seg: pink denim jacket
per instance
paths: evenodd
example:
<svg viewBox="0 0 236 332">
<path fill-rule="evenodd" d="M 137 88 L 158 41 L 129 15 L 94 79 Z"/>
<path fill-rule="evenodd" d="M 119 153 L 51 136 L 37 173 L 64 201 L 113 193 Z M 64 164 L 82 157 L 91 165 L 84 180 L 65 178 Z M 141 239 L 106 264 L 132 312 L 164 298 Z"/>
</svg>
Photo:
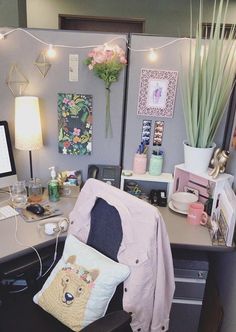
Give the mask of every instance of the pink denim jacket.
<svg viewBox="0 0 236 332">
<path fill-rule="evenodd" d="M 175 287 L 173 268 L 173 264 L 168 235 L 166 229 L 165 224 L 157 208 L 123 191 L 105 183 L 95 179 L 88 179 L 81 191 L 74 207 L 70 215 L 71 224 L 68 233 L 74 235 L 82 241 L 86 243 L 90 228 L 90 213 L 98 197 L 103 198 L 108 203 L 116 208 L 119 213 L 121 220 L 123 232 L 123 239 L 118 254 L 118 261 L 129 266 L 131 271 L 130 275 L 124 283 L 123 308 L 128 312 L 132 312 L 132 321 L 131 326 L 133 331 L 150 332 L 162 332 L 168 330 L 169 320 L 169 315 Z"/>
</svg>

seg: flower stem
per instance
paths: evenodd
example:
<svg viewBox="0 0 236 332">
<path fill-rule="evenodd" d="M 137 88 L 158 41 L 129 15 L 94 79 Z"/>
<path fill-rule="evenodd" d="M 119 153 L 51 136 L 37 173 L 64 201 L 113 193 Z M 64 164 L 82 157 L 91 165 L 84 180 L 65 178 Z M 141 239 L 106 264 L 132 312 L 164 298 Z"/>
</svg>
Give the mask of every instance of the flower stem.
<svg viewBox="0 0 236 332">
<path fill-rule="evenodd" d="M 112 137 L 112 128 L 110 112 L 110 95 L 111 89 L 110 91 L 110 86 L 106 86 L 106 112 L 105 135 L 106 139 L 109 135 L 110 132 L 110 137 Z"/>
</svg>

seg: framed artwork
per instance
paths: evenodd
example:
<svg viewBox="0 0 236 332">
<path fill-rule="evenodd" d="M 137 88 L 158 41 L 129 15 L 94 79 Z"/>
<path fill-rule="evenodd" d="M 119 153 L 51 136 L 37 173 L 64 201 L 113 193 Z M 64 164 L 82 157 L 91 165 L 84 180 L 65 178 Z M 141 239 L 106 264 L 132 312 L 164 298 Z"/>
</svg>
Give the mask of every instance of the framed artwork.
<svg viewBox="0 0 236 332">
<path fill-rule="evenodd" d="M 163 117 L 173 118 L 173 114 L 175 101 L 178 73 L 178 71 L 145 69 L 141 69 L 140 84 L 138 100 L 138 107 L 137 114 L 140 115 Z"/>
<path fill-rule="evenodd" d="M 59 93 L 58 96 L 58 152 L 67 155 L 90 155 L 92 150 L 92 95 L 79 94 Z"/>
</svg>

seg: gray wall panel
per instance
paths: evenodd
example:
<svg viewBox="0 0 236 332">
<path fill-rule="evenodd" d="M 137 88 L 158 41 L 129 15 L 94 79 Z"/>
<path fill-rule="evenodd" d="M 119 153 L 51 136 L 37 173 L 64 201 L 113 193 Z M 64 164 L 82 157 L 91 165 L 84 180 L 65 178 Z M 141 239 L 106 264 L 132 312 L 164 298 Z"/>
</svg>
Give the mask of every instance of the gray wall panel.
<svg viewBox="0 0 236 332">
<path fill-rule="evenodd" d="M 0 68 L 1 78 L 0 83 L 1 119 L 7 120 L 11 129 L 13 145 L 14 145 L 14 98 L 10 90 L 5 83 L 11 64 L 16 64 L 30 82 L 23 95 L 34 95 L 40 97 L 41 115 L 43 127 L 43 134 L 44 146 L 41 150 L 33 152 L 34 175 L 42 178 L 45 183 L 49 176 L 48 167 L 55 165 L 58 171 L 81 169 L 85 179 L 87 175 L 87 165 L 91 163 L 119 164 L 120 156 L 122 117 L 124 85 L 125 70 L 122 71 L 119 81 L 115 83 L 111 86 L 111 113 L 113 128 L 113 138 L 105 138 L 105 89 L 103 81 L 95 76 L 83 63 L 88 53 L 89 49 L 78 49 L 58 48 L 56 57 L 52 62 L 52 66 L 45 78 L 40 74 L 34 63 L 41 51 L 45 46 L 40 43 L 28 35 L 21 31 L 16 31 L 8 36 L 2 43 Z M 93 150 L 91 156 L 72 156 L 59 154 L 57 147 L 57 92 L 90 94 L 93 95 Z M 100 33 L 82 33 L 75 31 L 26 30 L 48 43 L 81 46 L 102 44 L 116 37 L 125 37 L 125 35 Z M 29 176 L 29 165 L 28 152 L 15 150 L 16 165 L 19 179 L 27 179 Z M 68 58 L 69 54 L 79 54 L 80 58 L 79 69 L 79 82 L 69 82 L 68 77 Z M 115 41 L 125 49 L 125 43 L 123 39 Z"/>
<path fill-rule="evenodd" d="M 148 52 L 136 52 L 131 50 L 130 54 L 129 69 L 128 101 L 127 106 L 128 111 L 127 115 L 126 132 L 124 163 L 124 168 L 128 169 L 132 168 L 133 157 L 141 138 L 142 121 L 147 119 L 152 120 L 152 135 L 149 150 L 149 157 L 152 149 L 154 122 L 160 120 L 164 120 L 164 131 L 162 148 L 165 152 L 165 156 L 163 168 L 164 172 L 172 172 L 174 164 L 181 163 L 183 159 L 183 150 L 182 143 L 185 138 L 185 129 L 181 107 L 181 99 L 179 87 L 180 82 L 180 78 L 178 78 L 177 89 L 173 118 L 169 118 L 150 116 L 143 116 L 137 115 L 138 96 L 139 92 L 140 78 L 141 69 L 144 68 L 162 70 L 175 70 L 180 71 L 180 55 L 181 47 L 186 46 L 185 41 L 181 41 L 162 49 L 158 54 L 158 59 L 156 63 L 152 63 L 147 59 Z M 166 38 L 151 36 L 132 35 L 131 44 L 131 49 L 146 49 L 158 47 L 174 40 L 173 38 Z"/>
<path fill-rule="evenodd" d="M 164 129 L 163 142 L 161 147 L 164 151 L 165 155 L 163 167 L 164 172 L 174 172 L 174 165 L 184 162 L 183 142 L 186 138 L 186 133 L 182 108 L 181 92 L 180 88 L 181 76 L 181 56 L 184 64 L 188 53 L 188 40 L 180 39 L 159 37 L 151 35 L 134 35 L 131 35 L 131 47 L 129 65 L 129 70 L 127 110 L 124 157 L 124 162 L 123 164 L 125 169 L 132 169 L 133 157 L 141 138 L 142 122 L 147 119 L 152 121 L 152 134 L 149 149 L 149 158 L 153 149 L 157 149 L 152 145 L 153 139 L 154 121 L 164 121 Z M 178 71 L 178 78 L 175 103 L 173 118 L 150 116 L 143 116 L 137 115 L 138 98 L 140 82 L 140 74 L 142 68 L 161 70 L 171 70 Z M 148 57 L 148 52 L 136 51 L 141 50 L 159 47 L 171 43 L 169 45 L 161 49 L 157 52 L 158 58 L 155 63 L 151 63 Z M 225 121 L 224 117 L 216 135 L 215 140 L 218 147 L 222 145 Z"/>
</svg>

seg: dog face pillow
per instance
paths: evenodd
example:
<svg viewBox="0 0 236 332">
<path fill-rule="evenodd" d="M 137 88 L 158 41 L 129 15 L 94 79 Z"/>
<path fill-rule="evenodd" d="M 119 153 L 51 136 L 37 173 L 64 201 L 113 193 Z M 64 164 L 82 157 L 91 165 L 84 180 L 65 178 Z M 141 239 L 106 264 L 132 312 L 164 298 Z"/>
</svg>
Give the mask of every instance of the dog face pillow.
<svg viewBox="0 0 236 332">
<path fill-rule="evenodd" d="M 129 276 L 130 271 L 128 267 L 112 260 L 91 247 L 83 243 L 72 235 L 68 235 L 64 247 L 63 255 L 54 268 L 40 291 L 34 296 L 33 301 L 46 311 L 52 315 L 69 328 L 77 332 L 94 321 L 102 317 L 106 313 L 107 307 L 114 293 L 117 286 Z"/>
<path fill-rule="evenodd" d="M 90 296 L 91 290 L 100 271 L 96 270 L 88 271 L 81 266 L 75 264 L 75 260 L 76 256 L 70 256 L 67 261 L 65 267 L 58 271 L 48 288 L 44 290 L 39 298 L 39 305 L 48 312 L 52 312 L 55 317 L 73 330 L 78 332 L 81 328 L 81 324 L 84 319 L 84 315 L 87 303 Z"/>
</svg>

